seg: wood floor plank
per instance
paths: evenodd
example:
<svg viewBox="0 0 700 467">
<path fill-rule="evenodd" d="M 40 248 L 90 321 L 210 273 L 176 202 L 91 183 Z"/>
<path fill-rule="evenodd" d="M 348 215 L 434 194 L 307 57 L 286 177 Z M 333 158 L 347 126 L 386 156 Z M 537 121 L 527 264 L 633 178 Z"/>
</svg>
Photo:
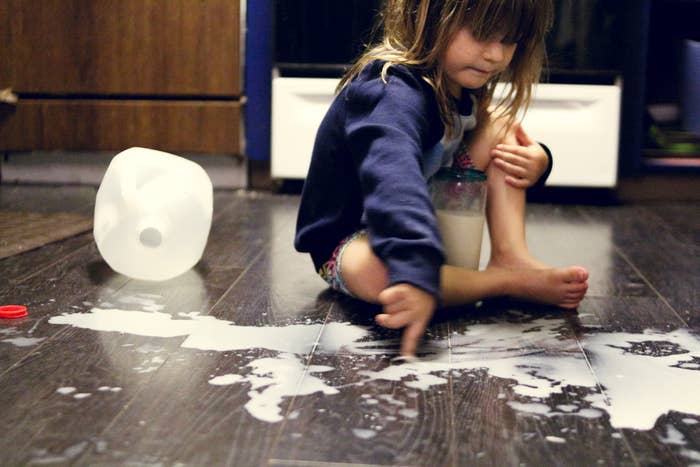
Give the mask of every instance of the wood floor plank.
<svg viewBox="0 0 700 467">
<path fill-rule="evenodd" d="M 657 216 L 651 216 L 644 209 L 632 206 L 617 206 L 613 207 L 586 207 L 581 209 L 582 213 L 593 222 L 607 223 L 612 228 L 612 240 L 616 252 L 635 269 L 649 287 L 661 298 L 687 323 L 693 327 L 700 326 L 700 264 L 697 260 L 700 255 L 700 245 L 693 243 L 686 243 L 667 229 Z"/>
<path fill-rule="evenodd" d="M 134 396 L 145 375 L 157 370 L 167 357 L 167 345 L 154 345 L 149 338 L 79 330 L 49 324 L 49 318 L 65 312 L 87 311 L 94 306 L 137 308 L 155 301 L 155 297 L 166 296 L 164 302 L 155 304 L 174 313 L 207 310 L 222 296 L 241 271 L 237 268 L 219 269 L 215 271 L 195 270 L 170 281 L 158 283 L 134 281 L 111 271 L 101 259 L 94 245 L 90 245 L 72 258 L 12 287 L 13 301 L 27 304 L 31 315 L 12 327 L 13 333 L 5 333 L 2 356 L 5 371 L 0 379 L 0 388 L 6 388 L 3 394 L 7 401 L 3 419 L 5 434 L 0 452 L 6 452 L 9 463 L 41 462 L 54 458 L 69 461 L 85 452 L 87 442 L 91 447 L 96 436 Z M 76 393 L 62 394 L 54 392 L 63 387 L 76 387 Z M 100 387 L 118 387 L 126 389 L 115 393 L 110 389 L 100 391 Z M 91 421 L 86 423 L 80 410 L 86 411 Z M 169 344 L 177 349 L 182 337 Z M 89 393 L 83 400 L 74 396 Z M 26 381 L 26 385 L 16 385 L 15 381 Z"/>
<path fill-rule="evenodd" d="M 338 393 L 330 395 L 317 393 L 295 397 L 279 437 L 279 442 L 272 455 L 280 462 L 301 462 L 402 465 L 454 465 L 454 436 L 451 410 L 452 396 L 448 372 L 434 378 L 442 378 L 445 382 L 429 391 L 423 391 L 411 386 L 412 377 L 393 379 L 389 376 L 393 370 L 391 359 L 398 354 L 401 333 L 376 326 L 372 319 L 379 309 L 331 292 L 324 294 L 335 303 L 326 326 L 326 335 L 322 335 L 317 349 L 309 362 L 310 367 L 327 368 L 322 373 L 307 373 L 306 378 L 321 378 Z M 447 355 L 447 325 L 439 318 L 429 328 L 418 353 L 425 358 L 432 353 Z M 359 348 L 335 348 L 333 339 L 343 336 L 330 332 L 330 323 L 351 323 L 367 330 L 367 335 L 358 341 Z"/>
<path fill-rule="evenodd" d="M 0 259 L 0 269 L 2 273 L 0 276 L 0 290 L 7 289 L 31 276 L 41 272 L 44 269 L 65 261 L 67 257 L 76 253 L 77 251 L 93 242 L 93 238 L 91 233 L 85 233 L 62 241 L 49 244 L 43 247 L 5 258 Z"/>
<path fill-rule="evenodd" d="M 38 186 L 16 185 L 0 185 L 0 210 L 34 212 L 46 214 L 51 213 L 64 212 L 92 216 L 96 191 L 94 187 L 80 186 Z M 88 235 L 79 235 L 60 242 L 52 243 L 40 249 L 36 249 L 0 260 L 0 269 L 3 273 L 0 277 L 0 291 L 5 288 L 42 269 L 60 261 L 66 256 L 70 255 L 90 242 Z"/>
<path fill-rule="evenodd" d="M 590 272 L 588 296 L 654 296 L 654 293 L 634 269 L 620 256 L 616 254 L 613 238 L 614 232 L 610 223 L 605 219 L 592 219 L 582 214 L 576 205 L 559 206 L 547 204 L 534 204 L 529 206 L 526 221 L 528 244 L 533 255 L 545 263 L 555 267 L 578 265 L 586 267 Z"/>
<path fill-rule="evenodd" d="M 339 388 L 337 394 L 329 395 L 318 393 L 296 397 L 279 438 L 279 442 L 272 457 L 284 461 L 329 463 L 403 465 L 453 465 L 453 437 L 450 408 L 449 385 L 430 391 L 419 391 L 397 381 L 377 380 L 361 383 L 368 378 L 361 372 L 377 373 L 387 369 L 391 363 L 387 355 L 380 358 L 344 355 L 316 355 L 311 364 L 333 368 L 320 375 L 329 386 Z"/>
<path fill-rule="evenodd" d="M 442 447 L 439 465 L 463 462 L 506 465 L 514 463 L 516 459 L 525 459 L 536 465 L 574 462 L 586 459 L 594 464 L 600 460 L 631 459 L 631 452 L 624 444 L 610 437 L 611 428 L 598 420 L 591 421 L 576 415 L 551 417 L 538 417 L 530 413 L 522 414 L 510 408 L 508 402 L 523 403 L 508 395 L 513 382 L 503 381 L 489 376 L 483 372 L 453 372 L 450 376 L 449 392 L 453 394 L 452 420 L 455 425 L 448 436 L 433 436 L 433 445 Z M 593 293 L 603 296 L 618 295 L 653 295 L 652 291 L 642 283 L 633 268 L 614 254 L 607 225 L 593 223 L 582 217 L 575 207 L 564 208 L 545 206 L 534 209 L 528 220 L 532 249 L 535 254 L 557 266 L 569 264 L 584 264 L 598 280 L 592 283 Z M 295 427 L 318 424 L 321 434 L 334 422 L 322 423 L 323 416 L 304 410 L 303 401 L 296 399 L 294 407 L 302 407 L 301 416 L 287 422 L 277 451 L 288 455 L 279 459 L 337 462 L 371 462 L 376 459 L 375 451 L 367 448 L 357 451 L 342 445 L 313 454 L 313 440 L 323 439 L 322 435 L 311 436 L 306 446 Z M 406 450 L 398 449 L 384 449 L 382 453 L 392 462 L 425 463 L 426 457 L 398 457 Z M 580 372 L 591 373 L 575 340 L 568 344 L 570 357 L 578 361 Z M 570 447 L 555 446 L 579 432 L 592 442 Z M 567 392 L 551 403 L 566 406 L 573 406 L 574 392 Z M 373 444 L 383 446 L 388 433 L 383 430 L 373 435 Z M 606 447 L 599 451 L 595 460 L 589 452 L 591 445 L 597 445 Z M 555 358 L 558 351 L 556 348 L 537 351 Z M 476 317 L 470 317 L 461 325 L 480 323 Z M 353 400 L 363 400 L 356 395 L 340 405 L 353 405 Z M 527 312 L 528 308 L 519 303 L 516 309 L 519 313 Z M 352 439 L 345 423 L 342 437 Z M 396 445 L 396 440 L 389 436 L 386 445 Z M 486 316 L 499 313 L 497 308 L 486 312 Z M 312 363 L 322 364 L 319 356 L 314 356 Z M 439 441 L 454 438 L 453 442 L 445 444 Z M 609 277 L 615 278 L 617 283 L 609 284 Z M 460 324 L 450 323 L 458 331 Z M 322 402 L 330 398 L 316 396 Z M 610 258 L 617 258 L 617 262 L 611 263 Z M 499 443 L 493 443 L 493 439 L 501 439 Z M 571 244 L 578 245 L 572 252 Z M 534 442 L 539 448 L 531 449 Z"/>
<path fill-rule="evenodd" d="M 293 236 L 298 198 L 294 197 L 268 197 L 247 200 L 256 207 L 253 215 L 258 223 L 253 223 L 248 231 L 243 231 L 241 239 L 234 239 L 231 244 L 232 249 L 236 244 L 242 253 L 231 253 L 232 260 L 237 256 L 248 258 L 250 267 L 223 300 L 211 311 L 211 315 L 221 319 L 231 320 L 252 325 L 279 325 L 298 322 L 300 318 L 309 315 L 324 319 L 327 312 L 327 303 L 318 300 L 319 296 L 326 288 L 325 283 L 318 278 L 307 255 L 297 253 L 293 248 Z"/>
<path fill-rule="evenodd" d="M 61 328 L 47 324 L 47 319 L 51 316 L 63 312 L 86 310 L 99 301 L 102 296 L 110 294 L 124 286 L 129 279 L 113 272 L 101 259 L 94 244 L 88 244 L 64 260 L 19 283 L 10 285 L 1 291 L 4 302 L 25 305 L 28 310 L 28 317 L 14 320 L 0 320 L 6 338 L 2 344 L 3 350 L 0 354 L 0 371 L 4 372 L 31 352 L 38 351 Z"/>
<path fill-rule="evenodd" d="M 584 333 L 581 344 L 612 406 L 607 410 L 617 418 L 608 417 L 608 423 L 620 424 L 611 435 L 629 445 L 637 465 L 686 465 L 694 453 L 700 453 L 698 431 L 694 427 L 696 421 L 700 420 L 700 414 L 683 414 L 665 409 L 678 403 L 668 390 L 686 385 L 690 387 L 700 385 L 700 371 L 677 369 L 676 377 L 690 378 L 664 381 L 670 375 L 659 373 L 658 361 L 664 358 L 664 349 L 675 349 L 674 331 L 684 332 L 688 330 L 684 322 L 660 298 L 636 297 L 612 297 L 586 299 L 579 310 L 579 320 Z M 640 415 L 651 414 L 659 418 L 652 418 L 653 428 L 643 429 L 628 424 L 641 424 L 644 417 L 634 416 L 635 411 Z M 625 353 L 632 358 L 647 359 L 642 365 L 623 358 Z M 657 345 L 653 340 L 655 335 L 668 335 L 668 341 L 662 337 Z M 602 348 L 598 341 L 602 336 L 607 344 Z M 634 383 L 625 385 L 625 378 L 632 378 Z M 630 349 L 618 351 L 620 356 L 615 357 L 615 349 Z M 623 411 L 624 406 L 631 409 L 626 415 Z M 674 433 L 686 433 L 675 438 Z M 628 368 L 633 368 L 632 373 L 627 375 Z M 700 361 L 700 354 L 694 359 Z"/>
<path fill-rule="evenodd" d="M 480 362 L 472 369 L 455 371 L 452 379 L 455 397 L 454 413 L 458 464 L 463 465 L 594 465 L 601 462 L 609 463 L 630 458 L 631 453 L 623 444 L 609 438 L 610 428 L 601 422 L 602 411 L 592 410 L 584 398 L 598 393 L 593 376 L 579 347 L 575 313 L 512 302 L 487 302 L 479 308 L 479 313 L 451 322 L 454 360 L 475 359 Z"/>
<path fill-rule="evenodd" d="M 65 186 L 43 185 L 0 185 L 0 209 L 18 211 L 26 211 L 42 213 L 69 212 L 89 216 L 93 214 L 96 192 L 96 187 L 90 186 Z"/>
<path fill-rule="evenodd" d="M 225 293 L 241 272 L 240 268 L 220 266 L 213 270 L 206 267 L 206 258 L 193 270 L 173 280 L 159 283 L 134 281 L 111 271 L 92 244 L 66 262 L 58 264 L 16 285 L 11 291 L 17 302 L 28 303 L 30 316 L 10 328 L 5 328 L 2 357 L 5 371 L 0 381 L 0 386 L 11 385 L 17 380 L 39 378 L 38 390 L 19 394 L 8 391 L 8 397 L 17 401 L 16 410 L 7 413 L 6 421 L 23 420 L 36 411 L 58 414 L 36 423 L 20 423 L 18 428 L 7 427 L 5 440 L 12 459 L 41 462 L 68 457 L 67 461 L 86 453 L 86 440 L 93 440 L 129 402 L 143 382 L 144 375 L 157 370 L 166 359 L 168 345 L 153 344 L 150 338 L 79 330 L 49 323 L 49 318 L 65 312 L 87 311 L 95 306 L 137 309 L 141 306 L 153 311 L 162 307 L 174 313 L 208 310 Z M 91 402 L 92 396 L 73 401 L 75 394 L 58 394 L 65 397 L 56 400 L 52 392 L 60 387 L 71 386 L 70 380 L 79 380 L 76 391 L 82 390 L 102 396 L 111 395 L 109 408 L 101 405 L 104 401 Z M 92 424 L 86 424 L 77 411 L 70 411 L 63 414 L 51 408 L 67 401 L 91 412 L 92 404 L 97 404 Z M 131 390 L 115 393 L 109 389 L 99 390 L 98 382 L 114 381 Z M 16 437 L 23 439 L 27 449 L 18 450 L 11 444 Z M 171 340 L 170 348 L 179 349 L 182 337 Z M 165 302 L 157 304 L 155 298 L 165 296 Z M 219 229 L 216 225 L 213 230 L 215 237 Z M 35 403 L 47 399 L 47 404 Z"/>
<path fill-rule="evenodd" d="M 150 461 L 202 465 L 259 465 L 266 461 L 277 438 L 280 423 L 262 420 L 251 414 L 256 412 L 248 406 L 259 391 L 265 391 L 267 386 L 252 388 L 248 380 L 235 384 L 217 384 L 210 381 L 235 375 L 253 381 L 268 378 L 263 374 L 254 377 L 254 364 L 268 358 L 279 360 L 280 352 L 265 348 L 264 341 L 260 346 L 233 351 L 200 351 L 184 348 L 166 362 L 143 393 L 149 397 L 138 398 L 118 416 L 101 437 L 113 450 L 100 454 L 89 453 L 80 461 L 87 463 L 122 463 Z M 282 197 L 243 198 L 240 213 L 231 212 L 223 221 L 230 232 L 229 241 L 222 236 L 220 245 L 215 242 L 211 250 L 220 256 L 207 263 L 212 270 L 222 266 L 216 262 L 224 259 L 240 266 L 239 261 L 247 261 L 243 273 L 208 313 L 212 326 L 222 326 L 224 333 L 235 325 L 263 327 L 271 332 L 291 324 L 322 324 L 328 312 L 328 303 L 317 301 L 317 296 L 323 288 L 322 283 L 306 281 L 314 276 L 312 268 L 300 275 L 298 265 L 300 257 L 291 247 L 291 236 L 298 199 Z M 288 357 L 291 363 L 302 362 L 311 351 L 318 332 L 295 337 L 309 342 L 300 355 Z M 141 420 L 147 421 L 149 429 L 146 433 L 133 431 L 133 426 Z M 178 384 L 178 391 L 158 394 L 158 387 L 170 387 Z M 283 415 L 291 398 L 281 397 L 279 409 Z M 188 384 L 176 383 L 183 373 L 187 374 Z M 263 414 L 270 413 L 267 407 L 261 407 Z M 249 211 L 246 203 L 251 203 L 255 210 Z M 211 334 L 209 340 L 216 341 L 216 334 Z M 197 363 L 183 367 L 189 360 Z"/>
<path fill-rule="evenodd" d="M 554 267 L 580 263 L 591 271 L 590 291 L 576 313 L 504 300 L 490 300 L 476 306 L 438 312 L 421 349 L 423 366 L 389 365 L 398 348 L 400 332 L 381 329 L 372 322 L 379 309 L 331 292 L 315 273 L 308 257 L 293 251 L 292 242 L 298 197 L 256 193 L 216 191 L 214 223 L 202 261 L 190 273 L 165 283 L 134 282 L 109 270 L 93 244 L 70 240 L 22 256 L 9 270 L 14 281 L 0 282 L 0 295 L 30 305 L 30 316 L 24 320 L 0 323 L 0 430 L 0 462 L 4 465 L 48 464 L 103 465 L 453 465 L 688 465 L 700 460 L 700 410 L 664 412 L 656 403 L 683 406 L 663 398 L 679 387 L 692 394 L 700 357 L 682 351 L 698 332 L 693 276 L 694 226 L 686 206 L 531 206 L 527 220 L 532 252 Z M 54 324 L 49 320 L 65 313 L 87 313 L 108 308 L 116 310 L 91 324 Z M 683 360 L 673 371 L 684 372 L 678 380 L 656 381 L 653 368 L 676 355 Z M 617 402 L 631 403 L 629 415 L 654 417 L 651 428 L 639 429 L 623 424 Z M 1 188 L 0 203 L 16 204 L 27 191 Z M 634 381 L 620 398 L 624 376 Z M 647 387 L 656 388 L 652 399 L 643 400 Z M 89 326 L 111 328 L 122 332 L 97 331 Z M 42 188 L 35 202 L 50 194 Z M 66 259 L 51 263 L 52 254 Z M 646 359 L 640 369 L 633 359 Z M 22 276 L 21 268 L 36 272 Z"/>
<path fill-rule="evenodd" d="M 186 371 L 181 371 L 172 386 L 163 387 L 155 394 L 148 393 L 148 382 L 155 377 L 164 363 L 177 353 L 185 336 L 176 335 L 170 338 L 155 338 L 144 336 L 111 332 L 99 332 L 53 325 L 58 331 L 42 346 L 6 371 L 0 382 L 3 396 L 15 402 L 4 412 L 3 429 L 5 433 L 0 450 L 13 453 L 7 460 L 12 464 L 23 464 L 61 455 L 71 448 L 86 440 L 98 439 L 100 434 L 125 407 L 134 405 L 136 400 L 149 400 L 167 390 L 177 390 L 190 379 Z M 205 310 L 225 292 L 240 270 L 232 269 L 201 275 L 193 272 L 168 281 L 155 284 L 132 280 L 113 293 L 103 294 L 95 306 L 105 310 L 104 316 L 126 310 L 132 314 L 140 309 L 144 317 L 152 315 L 155 310 L 173 315 L 176 320 L 181 312 L 189 313 Z M 20 393 L 15 387 L 14 381 L 27 381 L 27 386 L 34 388 Z M 61 394 L 61 388 L 76 387 L 76 393 Z M 76 398 L 78 394 L 91 394 L 84 399 Z M 122 388 L 119 392 L 113 394 L 112 387 Z"/>
<path fill-rule="evenodd" d="M 638 208 L 651 213 L 660 218 L 665 227 L 675 235 L 681 242 L 695 244 L 700 244 L 700 205 L 697 203 L 674 203 L 665 202 L 661 203 L 651 203 L 638 206 Z"/>
</svg>

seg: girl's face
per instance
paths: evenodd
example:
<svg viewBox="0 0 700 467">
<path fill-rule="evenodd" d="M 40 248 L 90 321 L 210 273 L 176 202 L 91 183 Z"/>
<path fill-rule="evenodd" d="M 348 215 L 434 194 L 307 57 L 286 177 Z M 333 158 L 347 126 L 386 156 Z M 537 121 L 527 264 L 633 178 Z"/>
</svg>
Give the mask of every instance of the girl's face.
<svg viewBox="0 0 700 467">
<path fill-rule="evenodd" d="M 507 68 L 515 52 L 517 44 L 503 44 L 500 37 L 491 38 L 485 41 L 480 41 L 473 37 L 470 27 L 465 26 L 456 33 L 449 44 L 443 56 L 442 66 L 447 80 L 448 89 L 453 96 L 459 97 L 462 88 L 477 89 L 483 86 L 494 76 Z"/>
</svg>

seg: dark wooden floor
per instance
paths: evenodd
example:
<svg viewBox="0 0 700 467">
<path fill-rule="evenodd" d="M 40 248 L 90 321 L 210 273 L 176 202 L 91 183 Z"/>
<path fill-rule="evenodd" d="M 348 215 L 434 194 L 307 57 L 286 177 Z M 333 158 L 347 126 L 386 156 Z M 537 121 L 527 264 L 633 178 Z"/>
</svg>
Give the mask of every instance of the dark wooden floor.
<svg viewBox="0 0 700 467">
<path fill-rule="evenodd" d="M 581 264 L 591 271 L 590 292 L 576 313 L 504 301 L 442 312 L 435 318 L 417 365 L 391 366 L 389 361 L 398 349 L 397 334 L 372 327 L 374 309 L 328 292 L 306 258 L 291 248 L 298 197 L 238 192 L 216 192 L 214 225 L 202 260 L 192 272 L 163 283 L 138 282 L 116 274 L 103 262 L 89 233 L 0 261 L 0 304 L 27 304 L 30 316 L 17 321 L 0 320 L 0 465 L 311 465 L 348 464 L 377 465 L 691 465 L 700 463 L 700 344 L 699 269 L 700 211 L 697 205 L 673 203 L 619 206 L 531 205 L 528 216 L 529 240 L 535 255 L 555 266 Z M 1 186 L 0 208 L 91 213 L 95 192 L 93 188 Z M 168 333 L 175 324 L 185 330 Z"/>
</svg>

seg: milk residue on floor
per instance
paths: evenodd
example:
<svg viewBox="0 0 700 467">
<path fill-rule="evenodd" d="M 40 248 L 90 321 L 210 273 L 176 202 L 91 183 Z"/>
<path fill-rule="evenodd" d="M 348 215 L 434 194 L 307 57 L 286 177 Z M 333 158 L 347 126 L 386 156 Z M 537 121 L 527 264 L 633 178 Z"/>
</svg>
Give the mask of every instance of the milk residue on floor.
<svg viewBox="0 0 700 467">
<path fill-rule="evenodd" d="M 388 365 L 387 347 L 398 347 L 398 342 L 371 340 L 371 329 L 349 323 L 299 324 L 284 326 L 241 326 L 194 312 L 171 315 L 149 302 L 147 311 L 96 307 L 85 313 L 67 313 L 50 318 L 49 323 L 107 332 L 117 332 L 156 338 L 183 337 L 182 348 L 222 352 L 261 349 L 277 352 L 276 356 L 252 360 L 236 372 L 212 375 L 208 383 L 221 386 L 246 384 L 249 389 L 246 410 L 257 419 L 272 423 L 284 419 L 281 404 L 285 398 L 319 392 L 331 397 L 350 385 L 362 385 L 377 380 L 392 381 L 421 392 L 447 385 L 447 376 L 486 370 L 490 376 L 513 381 L 512 388 L 516 398 L 505 403 L 520 413 L 551 417 L 572 415 L 597 419 L 607 414 L 613 428 L 651 429 L 659 417 L 671 411 L 688 414 L 687 420 L 695 420 L 700 414 L 700 400 L 693 388 L 700 388 L 700 338 L 684 328 L 669 332 L 650 330 L 640 333 L 609 333 L 592 330 L 577 340 L 560 334 L 566 323 L 560 319 L 540 319 L 523 323 L 502 322 L 469 326 L 465 331 L 451 334 L 448 341 L 434 341 L 428 347 L 431 352 L 412 364 Z M 335 388 L 325 377 L 336 368 L 306 364 L 312 351 L 316 354 L 352 359 L 358 356 L 386 356 L 387 366 L 379 370 L 357 370 L 358 380 Z M 563 404 L 552 403 L 552 397 L 568 387 L 585 388 L 586 397 Z M 676 432 L 668 431 L 668 443 L 678 442 Z M 359 430 L 355 436 L 367 439 L 375 435 Z M 372 394 L 371 400 L 392 396 Z"/>
</svg>

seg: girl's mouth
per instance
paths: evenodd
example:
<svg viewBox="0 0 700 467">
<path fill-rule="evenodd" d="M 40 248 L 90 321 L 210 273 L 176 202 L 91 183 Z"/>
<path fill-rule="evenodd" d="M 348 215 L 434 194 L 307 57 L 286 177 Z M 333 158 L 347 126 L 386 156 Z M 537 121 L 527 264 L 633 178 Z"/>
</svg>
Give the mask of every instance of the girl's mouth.
<svg viewBox="0 0 700 467">
<path fill-rule="evenodd" d="M 491 73 L 491 71 L 484 70 L 477 68 L 473 67 L 469 67 L 468 69 L 479 74 L 486 75 L 492 74 Z"/>
</svg>

